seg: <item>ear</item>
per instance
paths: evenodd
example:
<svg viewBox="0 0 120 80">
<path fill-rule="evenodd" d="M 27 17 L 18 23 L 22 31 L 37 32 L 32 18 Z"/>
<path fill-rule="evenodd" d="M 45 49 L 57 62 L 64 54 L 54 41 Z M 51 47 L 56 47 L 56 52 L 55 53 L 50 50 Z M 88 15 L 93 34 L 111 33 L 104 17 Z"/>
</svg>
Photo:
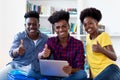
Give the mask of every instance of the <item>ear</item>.
<svg viewBox="0 0 120 80">
<path fill-rule="evenodd" d="M 70 29 L 70 24 L 68 22 L 68 29 Z"/>
<path fill-rule="evenodd" d="M 40 24 L 38 24 L 38 28 L 40 28 Z"/>
</svg>

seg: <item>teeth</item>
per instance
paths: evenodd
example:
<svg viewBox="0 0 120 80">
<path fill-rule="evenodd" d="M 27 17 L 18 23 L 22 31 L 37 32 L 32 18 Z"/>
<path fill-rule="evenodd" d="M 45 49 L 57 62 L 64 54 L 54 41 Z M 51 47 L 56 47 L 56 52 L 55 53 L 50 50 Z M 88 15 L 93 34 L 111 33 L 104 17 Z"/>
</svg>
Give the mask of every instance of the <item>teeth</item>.
<svg viewBox="0 0 120 80">
<path fill-rule="evenodd" d="M 88 31 L 91 31 L 91 29 L 88 29 Z"/>
<path fill-rule="evenodd" d="M 30 30 L 30 32 L 35 32 L 35 30 Z"/>
</svg>

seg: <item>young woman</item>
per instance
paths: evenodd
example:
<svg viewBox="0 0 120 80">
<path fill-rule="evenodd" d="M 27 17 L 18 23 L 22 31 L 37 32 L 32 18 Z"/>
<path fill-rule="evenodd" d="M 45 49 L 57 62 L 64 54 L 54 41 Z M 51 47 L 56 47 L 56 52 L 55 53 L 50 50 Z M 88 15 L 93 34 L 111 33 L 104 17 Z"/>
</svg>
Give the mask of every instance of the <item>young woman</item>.
<svg viewBox="0 0 120 80">
<path fill-rule="evenodd" d="M 109 35 L 105 32 L 103 32 L 99 31 L 98 26 L 98 24 L 102 17 L 101 11 L 95 8 L 87 8 L 82 11 L 81 10 L 80 19 L 84 26 L 85 30 L 88 34 L 86 38 L 86 52 L 87 58 L 90 68 L 90 77 L 94 79 L 92 80 L 120 80 L 120 70 L 118 66 L 116 65 L 114 61 L 116 61 L 117 57 L 112 46 L 112 43 Z"/>
</svg>

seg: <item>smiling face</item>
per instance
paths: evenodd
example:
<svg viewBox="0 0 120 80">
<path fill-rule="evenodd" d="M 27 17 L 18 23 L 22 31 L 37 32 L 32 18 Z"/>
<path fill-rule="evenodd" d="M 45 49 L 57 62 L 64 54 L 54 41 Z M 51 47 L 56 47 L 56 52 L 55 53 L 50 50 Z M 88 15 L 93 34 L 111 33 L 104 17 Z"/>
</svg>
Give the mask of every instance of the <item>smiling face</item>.
<svg viewBox="0 0 120 80">
<path fill-rule="evenodd" d="M 67 21 L 65 20 L 61 20 L 59 21 L 55 23 L 54 22 L 54 27 L 55 31 L 60 39 L 67 38 L 68 36 L 68 31 L 70 27 Z"/>
<path fill-rule="evenodd" d="M 40 27 L 39 22 L 36 18 L 34 18 L 30 17 L 32 18 L 27 18 L 25 22 L 25 28 L 27 32 L 29 37 L 32 39 L 37 39 L 39 35 L 38 32 L 39 34 L 39 25 Z"/>
<path fill-rule="evenodd" d="M 84 19 L 83 24 L 86 32 L 91 35 L 93 35 L 97 33 L 98 31 L 98 21 L 94 19 L 91 17 L 87 17 L 85 18 Z"/>
</svg>

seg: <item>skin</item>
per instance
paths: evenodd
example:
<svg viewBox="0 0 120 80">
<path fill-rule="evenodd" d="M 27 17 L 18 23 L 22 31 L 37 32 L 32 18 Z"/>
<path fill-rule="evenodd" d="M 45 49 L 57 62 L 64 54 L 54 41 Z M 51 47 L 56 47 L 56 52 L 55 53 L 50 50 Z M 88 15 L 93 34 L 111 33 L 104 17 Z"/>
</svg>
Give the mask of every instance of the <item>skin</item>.
<svg viewBox="0 0 120 80">
<path fill-rule="evenodd" d="M 69 24 L 64 20 L 61 20 L 57 22 L 54 24 L 54 29 L 59 39 L 59 43 L 64 47 L 68 46 L 67 45 L 68 35 L 68 31 L 70 28 Z"/>
<path fill-rule="evenodd" d="M 26 30 L 29 37 L 30 38 L 33 40 L 37 40 L 39 37 L 39 33 L 38 32 L 40 25 L 38 20 L 36 19 L 38 18 L 29 17 L 31 18 L 27 18 L 25 21 L 25 25 L 24 23 L 25 27 L 25 31 Z M 24 45 L 24 41 L 22 40 L 21 39 L 19 47 L 13 51 L 13 56 L 16 57 L 18 55 L 24 55 L 25 51 Z"/>
<path fill-rule="evenodd" d="M 59 39 L 59 42 L 62 46 L 64 49 L 67 45 L 68 35 L 68 31 L 70 28 L 70 27 L 67 21 L 63 20 L 61 20 L 53 24 L 54 28 L 55 31 Z M 50 53 L 50 49 L 49 51 L 48 47 L 46 43 L 44 50 L 40 53 L 39 52 L 38 57 L 40 60 L 41 56 L 45 58 L 49 57 Z M 79 70 L 78 68 L 73 68 L 69 65 L 67 65 L 63 67 L 63 71 L 68 74 L 70 74 Z"/>
<path fill-rule="evenodd" d="M 102 33 L 98 31 L 98 21 L 94 19 L 91 17 L 85 17 L 83 23 L 85 30 L 89 35 L 90 33 L 90 39 L 93 40 L 94 39 Z M 97 40 L 97 44 L 94 44 L 92 47 L 92 48 L 94 52 L 98 52 L 103 54 L 109 58 L 114 61 L 116 61 L 117 57 L 112 46 L 113 45 L 109 45 L 102 47 L 101 46 Z"/>
<path fill-rule="evenodd" d="M 38 18 L 34 18 L 30 17 L 32 18 L 27 18 L 25 24 L 25 28 L 27 31 L 29 37 L 33 40 L 35 40 L 39 38 L 39 33 L 38 32 L 40 25 L 38 20 L 36 19 Z"/>
</svg>

